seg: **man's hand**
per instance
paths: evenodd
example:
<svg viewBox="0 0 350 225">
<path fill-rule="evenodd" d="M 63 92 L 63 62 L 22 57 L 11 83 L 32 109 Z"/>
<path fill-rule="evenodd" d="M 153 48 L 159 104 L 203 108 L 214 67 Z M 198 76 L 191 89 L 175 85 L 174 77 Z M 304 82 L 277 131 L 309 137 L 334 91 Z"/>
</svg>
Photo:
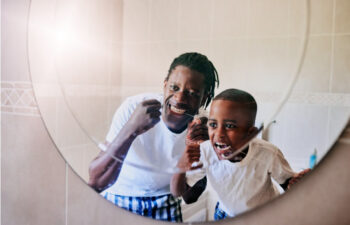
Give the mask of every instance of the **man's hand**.
<svg viewBox="0 0 350 225">
<path fill-rule="evenodd" d="M 133 113 L 130 118 L 127 124 L 129 125 L 134 132 L 132 134 L 139 135 L 143 133 L 152 128 L 156 124 L 160 121 L 160 117 L 161 113 L 160 114 L 161 103 L 158 101 L 154 99 L 150 100 L 147 100 L 142 102 L 138 105 Z"/>
<path fill-rule="evenodd" d="M 292 177 L 289 181 L 289 183 L 287 189 L 291 189 L 289 188 L 294 185 L 296 183 L 300 181 L 307 173 L 311 171 L 311 169 L 306 169 L 304 170 Z"/>
<path fill-rule="evenodd" d="M 188 145 L 192 145 L 196 144 L 199 145 L 200 143 L 209 139 L 207 123 L 208 119 L 206 117 L 202 117 L 200 118 L 195 118 L 188 126 L 188 132 L 186 138 L 186 144 Z"/>
<path fill-rule="evenodd" d="M 200 168 L 202 167 L 202 164 L 195 166 L 191 167 L 194 162 L 199 162 L 200 156 L 200 146 L 197 144 L 193 144 L 195 145 L 187 145 L 185 150 L 183 154 L 177 164 L 177 167 L 183 172 Z"/>
</svg>

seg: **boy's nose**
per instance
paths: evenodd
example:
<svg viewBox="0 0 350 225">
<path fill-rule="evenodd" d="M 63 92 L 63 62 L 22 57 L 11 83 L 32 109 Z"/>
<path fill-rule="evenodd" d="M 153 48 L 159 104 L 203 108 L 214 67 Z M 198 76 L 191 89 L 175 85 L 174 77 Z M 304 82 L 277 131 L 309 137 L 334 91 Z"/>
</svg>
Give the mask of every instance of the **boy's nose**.
<svg viewBox="0 0 350 225">
<path fill-rule="evenodd" d="M 217 138 L 218 136 L 220 138 L 225 137 L 225 131 L 223 127 L 219 126 L 216 131 Z"/>
</svg>

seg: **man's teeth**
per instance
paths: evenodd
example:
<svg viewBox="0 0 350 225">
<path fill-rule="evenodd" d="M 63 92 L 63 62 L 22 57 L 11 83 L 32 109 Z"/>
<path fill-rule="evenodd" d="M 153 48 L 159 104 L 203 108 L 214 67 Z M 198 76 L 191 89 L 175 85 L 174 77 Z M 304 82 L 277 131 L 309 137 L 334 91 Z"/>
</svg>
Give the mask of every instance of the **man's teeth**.
<svg viewBox="0 0 350 225">
<path fill-rule="evenodd" d="M 184 114 L 186 110 L 177 108 L 176 107 L 171 105 L 170 108 L 170 109 L 176 113 L 180 114 Z"/>
</svg>

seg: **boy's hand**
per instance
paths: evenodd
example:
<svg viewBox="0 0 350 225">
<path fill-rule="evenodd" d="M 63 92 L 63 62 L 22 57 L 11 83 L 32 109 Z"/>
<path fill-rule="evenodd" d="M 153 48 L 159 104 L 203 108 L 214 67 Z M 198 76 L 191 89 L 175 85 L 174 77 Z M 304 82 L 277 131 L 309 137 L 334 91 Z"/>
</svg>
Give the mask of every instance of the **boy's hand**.
<svg viewBox="0 0 350 225">
<path fill-rule="evenodd" d="M 197 169 L 202 167 L 202 164 L 195 166 L 191 167 L 194 162 L 199 162 L 200 156 L 200 146 L 197 144 L 193 144 L 195 145 L 187 145 L 185 151 L 181 157 L 177 164 L 177 166 L 182 172 L 187 171 Z"/>
<path fill-rule="evenodd" d="M 311 169 L 306 169 L 302 171 L 291 178 L 288 185 L 287 189 L 291 189 L 289 188 L 294 185 L 296 183 L 300 181 L 305 175 L 311 171 Z"/>
<path fill-rule="evenodd" d="M 188 126 L 188 132 L 186 138 L 186 144 L 189 145 L 195 145 L 195 144 L 199 145 L 200 143 L 209 139 L 207 123 L 208 119 L 206 117 L 202 117 L 200 118 L 195 118 Z"/>
</svg>

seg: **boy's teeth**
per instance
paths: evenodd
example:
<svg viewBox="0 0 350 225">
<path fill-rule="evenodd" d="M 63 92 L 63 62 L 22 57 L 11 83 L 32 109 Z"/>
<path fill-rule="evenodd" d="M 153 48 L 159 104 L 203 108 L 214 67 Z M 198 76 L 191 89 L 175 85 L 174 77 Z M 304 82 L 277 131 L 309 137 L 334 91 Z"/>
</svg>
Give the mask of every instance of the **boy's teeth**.
<svg viewBox="0 0 350 225">
<path fill-rule="evenodd" d="M 171 106 L 171 110 L 175 112 L 176 113 L 181 114 L 185 113 L 186 110 L 181 109 L 174 107 L 176 106 Z"/>
<path fill-rule="evenodd" d="M 217 143 L 215 144 L 218 149 L 223 150 L 227 150 L 231 147 L 230 146 L 223 143 Z"/>
</svg>

